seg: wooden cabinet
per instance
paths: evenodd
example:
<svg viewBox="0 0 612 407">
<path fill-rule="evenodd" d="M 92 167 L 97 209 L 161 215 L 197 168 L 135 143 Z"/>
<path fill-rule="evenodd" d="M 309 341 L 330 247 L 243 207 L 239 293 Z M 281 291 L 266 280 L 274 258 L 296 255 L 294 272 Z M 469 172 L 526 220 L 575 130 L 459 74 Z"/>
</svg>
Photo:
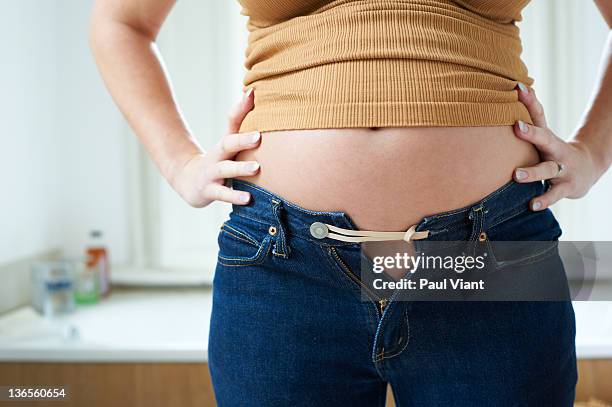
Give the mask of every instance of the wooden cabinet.
<svg viewBox="0 0 612 407">
<path fill-rule="evenodd" d="M 215 407 L 214 395 L 207 364 L 201 363 L 0 363 L 0 385 L 30 385 L 69 386 L 70 399 L 61 403 L 62 407 L 124 407 Z M 577 400 L 582 402 L 592 399 L 598 399 L 612 406 L 612 360 L 581 360 L 579 364 L 580 376 L 577 392 Z M 30 406 L 48 406 L 49 402 L 36 402 L 26 404 Z M 387 407 L 393 407 L 392 393 L 389 388 Z"/>
<path fill-rule="evenodd" d="M 60 403 L 62 407 L 174 407 L 210 407 L 215 406 L 213 391 L 207 364 L 199 363 L 0 363 L 0 385 L 41 385 L 58 386 L 65 385 L 69 387 L 70 396 L 68 400 Z M 56 405 L 42 401 L 23 404 L 30 406 L 41 406 Z"/>
<path fill-rule="evenodd" d="M 612 406 L 612 359 L 601 359 L 599 360 L 585 360 L 579 361 L 579 379 L 576 397 L 578 401 L 586 401 L 592 399 L 596 399 L 604 402 L 608 406 Z"/>
</svg>

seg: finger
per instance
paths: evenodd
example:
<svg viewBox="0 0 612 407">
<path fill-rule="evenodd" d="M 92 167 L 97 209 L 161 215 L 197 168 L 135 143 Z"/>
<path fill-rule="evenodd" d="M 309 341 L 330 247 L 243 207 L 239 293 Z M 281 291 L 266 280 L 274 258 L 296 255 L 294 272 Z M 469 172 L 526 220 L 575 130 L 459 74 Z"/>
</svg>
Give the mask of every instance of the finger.
<svg viewBox="0 0 612 407">
<path fill-rule="evenodd" d="M 514 173 L 514 179 L 518 182 L 523 182 L 521 183 L 539 181 L 554 178 L 558 175 L 559 171 L 559 167 L 555 161 L 545 161 L 531 167 L 517 168 Z"/>
<path fill-rule="evenodd" d="M 534 90 L 529 88 L 524 84 L 519 82 L 518 86 L 519 101 L 523 103 L 526 107 L 532 119 L 535 126 L 543 128 L 547 128 L 547 124 L 543 107 L 539 100 L 537 98 Z"/>
<path fill-rule="evenodd" d="M 238 133 L 243 120 L 248 113 L 254 106 L 253 88 L 248 88 L 241 99 L 230 111 L 228 118 L 228 133 Z"/>
<path fill-rule="evenodd" d="M 226 186 L 213 183 L 207 186 L 204 191 L 206 197 L 210 199 L 219 201 L 226 202 L 238 205 L 242 205 L 247 204 L 250 200 L 250 194 L 245 191 L 240 191 L 234 190 Z"/>
<path fill-rule="evenodd" d="M 232 178 L 240 176 L 251 176 L 257 173 L 260 167 L 258 163 L 253 161 L 243 162 L 232 161 L 228 160 L 224 160 L 216 163 L 215 168 L 215 179 L 223 179 Z"/>
<path fill-rule="evenodd" d="M 546 209 L 566 196 L 566 189 L 563 182 L 559 184 L 553 184 L 551 188 L 546 192 L 540 196 L 535 198 L 530 202 L 530 206 L 533 211 L 540 211 Z"/>
<path fill-rule="evenodd" d="M 535 145 L 539 151 L 553 157 L 557 156 L 559 152 L 559 140 L 553 135 L 551 131 L 546 128 L 542 128 L 531 125 L 519 120 L 514 126 L 514 131 L 517 136 Z"/>
<path fill-rule="evenodd" d="M 256 148 L 259 144 L 261 137 L 260 132 L 256 131 L 249 133 L 238 133 L 228 134 L 222 137 L 211 151 L 211 152 L 218 161 L 229 159 L 233 157 L 239 152 L 244 150 Z"/>
</svg>

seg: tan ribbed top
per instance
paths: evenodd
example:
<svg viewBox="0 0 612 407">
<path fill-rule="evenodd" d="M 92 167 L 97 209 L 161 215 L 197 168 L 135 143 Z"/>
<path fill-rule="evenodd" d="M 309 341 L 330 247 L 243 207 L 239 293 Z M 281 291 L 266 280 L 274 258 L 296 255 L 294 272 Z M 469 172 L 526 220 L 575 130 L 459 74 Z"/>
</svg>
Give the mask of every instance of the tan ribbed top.
<svg viewBox="0 0 612 407">
<path fill-rule="evenodd" d="M 521 20 L 521 11 L 530 0 L 238 0 L 243 8 L 242 13 L 248 16 L 249 37 L 245 65 L 247 69 L 244 85 L 255 89 L 255 106 L 242 123 L 240 131 L 364 127 L 511 125 L 518 120 L 533 123 L 526 109 L 518 100 L 517 80 L 531 86 L 533 81 L 520 57 L 522 47 L 516 22 Z"/>
</svg>

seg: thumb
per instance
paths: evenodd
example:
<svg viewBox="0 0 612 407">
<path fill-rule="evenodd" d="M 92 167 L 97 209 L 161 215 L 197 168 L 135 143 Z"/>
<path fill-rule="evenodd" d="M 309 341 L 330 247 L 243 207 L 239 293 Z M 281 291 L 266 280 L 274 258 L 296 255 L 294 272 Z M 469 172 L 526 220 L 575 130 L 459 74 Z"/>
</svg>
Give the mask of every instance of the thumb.
<svg viewBox="0 0 612 407">
<path fill-rule="evenodd" d="M 242 122 L 248 113 L 254 106 L 254 101 L 253 88 L 248 88 L 246 92 L 244 93 L 242 98 L 231 110 L 228 117 L 228 133 L 238 133 Z"/>
</svg>

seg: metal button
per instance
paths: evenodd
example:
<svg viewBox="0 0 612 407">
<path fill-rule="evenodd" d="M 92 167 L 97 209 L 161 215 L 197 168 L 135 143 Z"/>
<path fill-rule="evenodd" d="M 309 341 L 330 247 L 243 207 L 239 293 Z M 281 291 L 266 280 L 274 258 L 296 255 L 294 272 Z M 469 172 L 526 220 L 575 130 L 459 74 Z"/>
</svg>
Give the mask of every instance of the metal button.
<svg viewBox="0 0 612 407">
<path fill-rule="evenodd" d="M 327 226 L 324 224 L 320 222 L 314 222 L 310 227 L 310 232 L 312 236 L 318 239 L 322 239 L 328 236 L 329 231 Z"/>
<path fill-rule="evenodd" d="M 274 226 L 270 226 L 268 231 L 270 235 L 274 236 L 275 235 L 277 234 L 277 228 Z"/>
<path fill-rule="evenodd" d="M 487 238 L 487 234 L 485 232 L 481 232 L 479 236 L 478 240 L 481 241 L 481 242 L 486 240 Z"/>
</svg>

